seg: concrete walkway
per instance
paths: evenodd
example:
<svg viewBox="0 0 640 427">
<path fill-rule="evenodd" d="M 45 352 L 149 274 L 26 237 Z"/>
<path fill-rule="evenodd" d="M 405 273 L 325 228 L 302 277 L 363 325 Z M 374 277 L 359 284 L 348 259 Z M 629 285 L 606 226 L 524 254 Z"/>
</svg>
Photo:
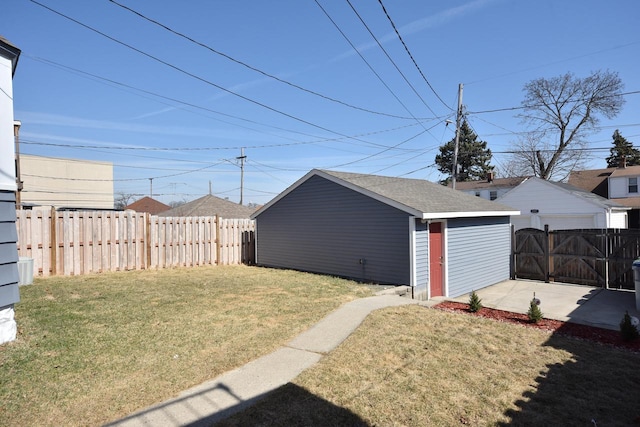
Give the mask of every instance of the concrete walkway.
<svg viewBox="0 0 640 427">
<path fill-rule="evenodd" d="M 107 425 L 123 427 L 158 426 L 208 426 L 250 406 L 267 393 L 290 382 L 302 372 L 312 366 L 346 339 L 372 311 L 387 307 L 419 303 L 417 301 L 388 294 L 355 300 L 342 306 L 315 325 L 274 352 L 198 386 L 181 393 L 178 397 L 150 407 Z M 640 318 L 640 314 L 635 309 L 635 292 L 614 291 L 584 286 L 519 280 L 509 280 L 477 291 L 484 306 L 513 312 L 526 313 L 534 293 L 541 301 L 541 308 L 545 317 L 565 321 L 569 321 L 617 330 L 626 309 L 632 315 Z M 443 299 L 439 298 L 419 304 L 427 306 L 435 305 Z M 468 294 L 454 300 L 468 303 Z"/>
<path fill-rule="evenodd" d="M 395 295 L 380 295 L 352 301 L 342 306 L 305 332 L 274 352 L 198 386 L 181 393 L 178 397 L 143 410 L 107 425 L 123 427 L 158 426 L 168 427 L 175 426 L 207 426 L 249 406 L 266 394 L 291 381 L 302 372 L 316 363 L 326 354 L 335 348 L 354 331 L 372 311 L 382 308 L 419 303 L 417 301 Z"/>
</svg>

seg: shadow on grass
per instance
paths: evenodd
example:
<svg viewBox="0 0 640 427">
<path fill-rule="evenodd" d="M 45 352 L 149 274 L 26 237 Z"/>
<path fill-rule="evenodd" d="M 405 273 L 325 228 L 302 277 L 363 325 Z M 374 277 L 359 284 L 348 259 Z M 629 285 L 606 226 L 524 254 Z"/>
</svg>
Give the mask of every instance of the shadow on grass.
<svg viewBox="0 0 640 427">
<path fill-rule="evenodd" d="M 289 427 L 306 426 L 321 426 L 325 425 L 363 427 L 370 425 L 350 410 L 338 406 L 326 400 L 311 393 L 305 389 L 294 384 L 288 383 L 270 393 L 267 398 L 258 402 L 244 411 L 211 425 L 217 427 L 236 427 L 252 425 L 257 426 L 280 426 L 285 425 Z"/>
<path fill-rule="evenodd" d="M 296 385 L 288 383 L 270 392 L 244 400 L 223 382 L 216 384 L 149 408 L 108 424 L 104 427 L 165 426 L 204 427 L 215 426 L 225 427 L 254 425 L 267 426 L 273 425 L 302 426 L 327 425 L 338 426 L 369 426 L 366 422 L 352 412 L 319 397 Z"/>
<path fill-rule="evenodd" d="M 601 351 L 601 344 L 590 341 L 567 337 L 561 327 L 544 344 L 573 354 L 572 360 L 562 364 L 548 364 L 531 385 L 533 390 L 526 391 L 515 404 L 518 408 L 509 410 L 504 413 L 512 421 L 498 424 L 502 426 L 525 425 L 631 426 L 640 424 L 640 354 L 623 349 L 613 349 L 605 353 Z M 607 359 L 603 360 L 602 354 L 608 354 Z"/>
</svg>

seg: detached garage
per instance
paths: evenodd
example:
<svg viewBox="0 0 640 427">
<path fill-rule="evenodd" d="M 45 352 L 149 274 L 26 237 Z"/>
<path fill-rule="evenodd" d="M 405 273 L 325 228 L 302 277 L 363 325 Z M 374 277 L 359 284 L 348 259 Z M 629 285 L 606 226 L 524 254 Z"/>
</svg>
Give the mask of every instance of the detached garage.
<svg viewBox="0 0 640 427">
<path fill-rule="evenodd" d="M 413 298 L 425 299 L 437 296 L 454 297 L 509 279 L 511 244 L 510 216 L 520 214 L 514 209 L 427 181 L 321 170 L 313 170 L 252 215 L 256 222 L 256 262 L 261 266 L 292 269 L 344 277 L 368 282 L 411 286 Z"/>
</svg>

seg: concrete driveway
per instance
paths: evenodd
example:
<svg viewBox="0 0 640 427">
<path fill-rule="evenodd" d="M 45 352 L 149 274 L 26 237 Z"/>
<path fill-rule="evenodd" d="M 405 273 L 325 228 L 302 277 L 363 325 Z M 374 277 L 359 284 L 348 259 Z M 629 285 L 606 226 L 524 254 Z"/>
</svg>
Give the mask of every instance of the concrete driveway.
<svg viewBox="0 0 640 427">
<path fill-rule="evenodd" d="M 485 307 L 520 313 L 526 313 L 529 307 L 530 302 L 534 295 L 541 301 L 540 307 L 545 317 L 558 320 L 567 321 L 610 329 L 619 330 L 619 325 L 626 310 L 632 316 L 640 318 L 640 313 L 635 308 L 635 292 L 623 290 L 609 290 L 580 285 L 557 283 L 548 283 L 525 280 L 509 280 L 476 291 Z M 468 302 L 469 298 L 468 294 L 454 299 L 461 302 Z"/>
</svg>

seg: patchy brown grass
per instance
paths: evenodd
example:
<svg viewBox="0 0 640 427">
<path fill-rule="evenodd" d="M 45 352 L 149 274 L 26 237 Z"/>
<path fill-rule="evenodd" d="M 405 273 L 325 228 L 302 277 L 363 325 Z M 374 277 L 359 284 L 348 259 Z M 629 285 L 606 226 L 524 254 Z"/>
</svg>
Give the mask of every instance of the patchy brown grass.
<svg viewBox="0 0 640 427">
<path fill-rule="evenodd" d="M 21 287 L 21 302 L 15 306 L 20 335 L 16 341 L 0 347 L 0 423 L 4 426 L 52 426 L 99 425 L 160 401 L 274 350 L 306 329 L 343 303 L 372 293 L 369 289 L 353 282 L 319 275 L 243 266 L 239 267 L 207 267 L 153 271 L 126 272 L 85 276 L 36 279 L 34 285 Z"/>
<path fill-rule="evenodd" d="M 255 406 L 218 425 L 223 426 L 259 425 L 263 426 L 354 425 L 383 426 L 432 426 L 593 425 L 592 419 L 602 426 L 632 426 L 640 421 L 640 402 L 637 397 L 640 380 L 640 354 L 544 331 L 478 317 L 413 306 L 375 311 L 352 336 L 315 366 L 301 374 L 292 384 L 277 390 Z"/>
</svg>

